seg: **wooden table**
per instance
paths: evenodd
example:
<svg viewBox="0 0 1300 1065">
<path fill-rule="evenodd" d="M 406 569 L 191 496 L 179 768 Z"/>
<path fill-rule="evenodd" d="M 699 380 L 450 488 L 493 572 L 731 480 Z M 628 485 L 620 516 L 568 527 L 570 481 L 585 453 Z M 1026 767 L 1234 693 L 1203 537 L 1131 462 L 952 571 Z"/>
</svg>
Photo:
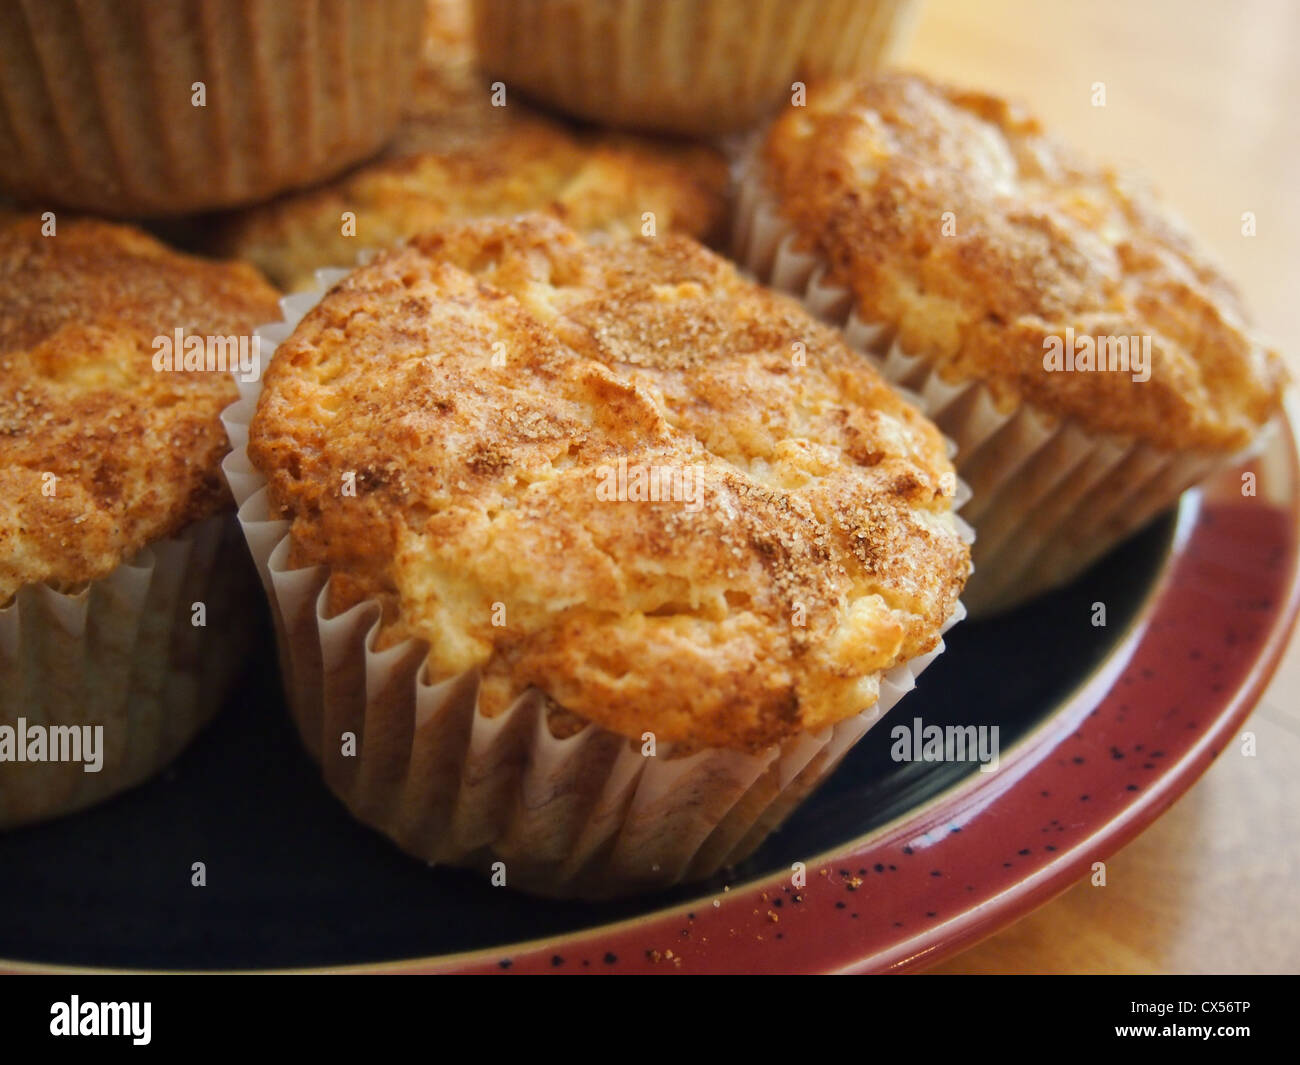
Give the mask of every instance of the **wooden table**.
<svg viewBox="0 0 1300 1065">
<path fill-rule="evenodd" d="M 1294 376 L 1300 381 L 1300 68 L 1293 55 L 1300 42 L 1300 4 L 1281 0 L 927 0 L 902 64 L 960 83 L 1020 98 L 1062 137 L 1098 160 L 1137 166 L 1196 231 L 1243 291 L 1260 327 L 1286 355 Z M 1246 758 L 1230 748 L 1163 818 L 1108 862 L 1108 887 L 1098 889 L 1085 881 L 1003 932 L 931 971 L 946 973 L 1035 973 L 1300 972 L 1300 645 L 1295 640 L 1249 726 L 1257 735 L 1258 758 Z M 1241 235 L 1245 211 L 1256 214 L 1256 236 Z M 1106 106 L 1093 107 L 1093 85 L 1105 83 Z"/>
</svg>

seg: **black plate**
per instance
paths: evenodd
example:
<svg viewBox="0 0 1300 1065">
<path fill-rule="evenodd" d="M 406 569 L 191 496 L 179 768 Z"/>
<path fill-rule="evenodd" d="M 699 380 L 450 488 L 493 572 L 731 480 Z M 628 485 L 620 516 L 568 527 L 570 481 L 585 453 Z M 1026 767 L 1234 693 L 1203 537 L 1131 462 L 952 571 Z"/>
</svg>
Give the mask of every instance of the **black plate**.
<svg viewBox="0 0 1300 1065">
<path fill-rule="evenodd" d="M 481 948 L 573 931 L 717 891 L 724 878 L 638 899 L 600 904 L 540 900 L 490 887 L 482 878 L 456 870 L 427 868 L 353 820 L 325 788 L 292 729 L 267 641 L 232 705 L 161 778 L 91 811 L 0 836 L 0 959 L 87 966 L 203 969 L 323 966 L 397 960 Z M 947 635 L 947 648 L 893 713 L 939 725 L 972 718 L 1000 724 L 1003 751 L 1047 715 L 1106 658 L 1138 612 L 1169 549 L 1175 520 L 1170 513 L 1067 588 L 1000 619 L 959 625 Z M 976 770 L 972 763 L 896 763 L 889 757 L 889 728 L 878 726 L 854 748 L 838 771 L 753 857 L 724 880 L 731 882 L 789 866 L 790 860 L 851 840 L 932 798 Z M 1110 625 L 1095 629 L 1087 622 L 1095 599 L 1107 602 Z M 207 886 L 191 887 L 191 866 L 205 862 Z M 991 693 L 992 704 L 971 705 L 979 692 Z"/>
</svg>

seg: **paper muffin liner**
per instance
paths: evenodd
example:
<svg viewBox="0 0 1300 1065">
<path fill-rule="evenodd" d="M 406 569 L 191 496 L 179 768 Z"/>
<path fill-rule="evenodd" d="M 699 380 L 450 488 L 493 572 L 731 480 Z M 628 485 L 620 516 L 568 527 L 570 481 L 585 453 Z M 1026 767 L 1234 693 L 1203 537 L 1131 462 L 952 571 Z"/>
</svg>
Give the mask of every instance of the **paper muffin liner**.
<svg viewBox="0 0 1300 1065">
<path fill-rule="evenodd" d="M 630 127 L 680 133 L 718 133 L 746 126 L 790 96 L 794 80 L 863 73 L 880 66 L 904 32 L 917 5 L 911 0 L 615 0 L 599 3 L 576 0 L 475 0 L 476 34 L 481 64 L 489 75 L 546 103 L 586 119 Z"/>
<path fill-rule="evenodd" d="M 432 684 L 426 670 L 427 645 L 414 640 L 379 650 L 380 606 L 372 600 L 331 617 L 328 567 L 289 568 L 289 522 L 270 515 L 265 477 L 249 462 L 246 445 L 261 382 L 240 382 L 242 398 L 223 415 L 233 448 L 224 468 L 239 505 L 238 517 L 271 603 L 287 699 L 303 741 L 322 769 L 327 785 L 355 816 L 419 859 L 489 871 L 500 861 L 507 885 L 551 896 L 599 898 L 650 890 L 709 875 L 746 857 L 834 769 L 851 746 L 915 685 L 916 677 L 944 650 L 944 645 L 881 674 L 879 699 L 872 707 L 816 734 L 801 735 L 757 755 L 712 748 L 677 757 L 666 744 L 643 757 L 641 743 L 589 723 L 573 736 L 556 737 L 548 726 L 545 696 L 532 689 L 494 718 L 478 710 L 476 670 Z M 344 270 L 319 270 L 320 288 L 283 299 L 284 321 L 257 330 L 268 356 Z M 943 631 L 966 615 L 959 602 Z M 964 539 L 974 535 L 958 518 Z"/>
<path fill-rule="evenodd" d="M 11 729 L 14 748 L 0 764 L 0 829 L 47 819 L 81 809 L 142 782 L 172 760 L 216 713 L 245 650 L 253 644 L 241 608 L 257 594 L 234 516 L 227 513 L 195 523 L 175 537 L 156 541 L 106 576 L 67 593 L 42 584 L 24 586 L 0 612 L 0 727 Z M 41 753 L 21 740 L 42 733 L 44 756 L 52 754 L 53 728 L 90 728 L 102 727 L 99 770 L 86 772 L 88 749 L 79 745 L 82 761 L 17 761 L 17 751 Z M 196 602 L 204 604 L 203 626 L 194 625 Z"/>
<path fill-rule="evenodd" d="M 20 201 L 64 206 L 117 216 L 162 215 L 240 205 L 328 177 L 379 151 L 395 129 L 420 55 L 424 9 L 420 0 L 299 0 L 292 4 L 254 0 L 157 0 L 146 7 L 134 3 L 51 4 L 43 0 L 0 4 L 0 151 L 7 162 L 0 170 L 0 189 Z"/>
<path fill-rule="evenodd" d="M 1075 419 L 1057 417 L 1028 405 L 1001 407 L 987 387 L 978 381 L 949 381 L 925 359 L 903 351 L 890 327 L 859 318 L 851 292 L 828 281 L 826 266 L 815 253 L 801 249 L 795 228 L 779 214 L 777 203 L 765 186 L 751 143 L 739 168 L 733 257 L 759 280 L 798 297 L 812 314 L 840 329 L 849 345 L 864 353 L 889 382 L 907 393 L 956 445 L 955 469 L 972 494 L 959 513 L 979 531 L 972 552 L 975 569 L 962 597 L 974 618 L 1000 613 L 1069 581 L 1172 504 L 1187 489 L 1259 445 L 1234 455 L 1196 451 L 1174 452 L 1137 439 L 1089 432 Z"/>
</svg>

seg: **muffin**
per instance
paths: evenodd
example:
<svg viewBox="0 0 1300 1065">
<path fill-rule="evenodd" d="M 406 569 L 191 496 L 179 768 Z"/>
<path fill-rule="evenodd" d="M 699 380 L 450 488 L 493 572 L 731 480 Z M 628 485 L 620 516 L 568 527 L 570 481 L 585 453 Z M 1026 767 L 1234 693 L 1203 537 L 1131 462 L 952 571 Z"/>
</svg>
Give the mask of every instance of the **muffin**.
<svg viewBox="0 0 1300 1065">
<path fill-rule="evenodd" d="M 916 5 L 908 0 L 614 0 L 474 0 L 476 40 L 484 70 L 508 86 L 576 116 L 612 125 L 663 132 L 713 134 L 742 129 L 790 99 L 797 80 L 868 73 L 884 63 L 904 34 Z"/>
<path fill-rule="evenodd" d="M 958 446 L 958 472 L 974 493 L 961 514 L 979 530 L 973 578 L 963 597 L 974 615 L 1006 609 L 1068 580 L 1178 499 L 1179 494 L 1246 448 L 1279 411 L 1285 376 L 1280 359 L 1250 331 L 1238 294 L 1171 216 L 1129 177 L 1084 163 L 1044 134 L 1036 120 L 1000 99 L 902 74 L 812 87 L 805 108 L 789 108 L 764 135 L 747 163 L 737 210 L 736 256 L 761 278 L 801 296 L 813 312 L 844 327 L 848 341 L 868 353 L 888 379 L 917 393 L 923 408 Z"/>
<path fill-rule="evenodd" d="M 506 107 L 492 106 L 490 90 L 458 52 L 445 48 L 441 61 L 422 64 L 410 112 L 388 152 L 336 181 L 218 220 L 210 246 L 220 254 L 247 259 L 287 290 L 311 287 L 315 269 L 354 265 L 361 251 L 386 246 L 444 222 L 545 210 L 577 229 L 627 236 L 647 232 L 680 232 L 704 240 L 724 240 L 729 174 L 725 158 L 713 148 L 573 129 L 507 97 Z"/>
<path fill-rule="evenodd" d="M 0 213 L 0 827 L 6 828 L 74 811 L 136 784 L 167 763 L 214 713 L 248 642 L 247 608 L 257 593 L 219 466 L 229 446 L 219 414 L 237 393 L 230 374 L 166 369 L 164 356 L 177 337 L 244 337 L 276 310 L 276 292 L 248 266 L 211 263 L 175 254 L 139 231 L 96 221 L 59 220 L 54 234 L 40 218 Z"/>
<path fill-rule="evenodd" d="M 952 511 L 956 483 L 942 436 L 829 330 L 685 236 L 588 243 L 560 223 L 542 215 L 448 226 L 380 255 L 326 292 L 288 298 L 289 321 L 267 337 L 281 340 L 268 372 L 225 417 L 236 449 L 226 463 L 246 533 L 272 600 L 289 697 L 300 732 L 333 790 L 355 814 L 422 860 L 503 871 L 509 885 L 548 894 L 602 898 L 706 876 L 748 854 L 907 688 L 961 612 L 958 596 L 968 572 L 967 530 Z"/>
<path fill-rule="evenodd" d="M 249 203 L 326 178 L 378 152 L 393 133 L 421 51 L 425 13 L 421 0 L 301 0 L 292 4 L 258 0 L 156 0 L 149 4 L 17 2 L 0 5 L 0 189 L 20 202 L 67 207 L 116 216 L 160 216 Z"/>
</svg>

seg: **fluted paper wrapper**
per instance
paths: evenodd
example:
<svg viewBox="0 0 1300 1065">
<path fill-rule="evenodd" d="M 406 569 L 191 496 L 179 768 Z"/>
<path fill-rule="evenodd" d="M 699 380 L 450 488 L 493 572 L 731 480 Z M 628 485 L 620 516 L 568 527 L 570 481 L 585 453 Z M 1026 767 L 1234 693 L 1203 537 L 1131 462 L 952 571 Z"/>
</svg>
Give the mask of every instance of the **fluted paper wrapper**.
<svg viewBox="0 0 1300 1065">
<path fill-rule="evenodd" d="M 718 133 L 742 128 L 790 98 L 794 80 L 863 74 L 879 67 L 908 28 L 917 5 L 911 0 L 608 0 L 599 4 L 574 0 L 475 0 L 477 43 L 484 72 L 507 85 L 579 117 L 615 125 L 677 133 Z"/>
<path fill-rule="evenodd" d="M 240 597 L 254 588 L 237 526 L 229 513 L 198 522 L 176 537 L 155 542 L 109 574 L 74 593 L 63 593 L 43 584 L 25 586 L 0 613 L 0 725 L 15 729 L 102 726 L 102 768 L 86 773 L 83 761 L 0 761 L 0 828 L 9 828 L 78 810 L 140 783 L 170 762 L 215 713 L 237 670 L 240 655 L 251 643 Z M 194 603 L 204 603 L 205 626 L 194 626 Z"/>
<path fill-rule="evenodd" d="M 801 249 L 793 226 L 781 217 L 751 154 L 740 166 L 734 249 L 736 259 L 762 282 L 799 297 L 812 314 L 840 328 L 848 344 L 865 354 L 888 381 L 908 393 L 956 446 L 955 469 L 972 494 L 959 512 L 979 533 L 972 552 L 975 570 L 962 596 L 973 618 L 999 613 L 1069 581 L 1172 504 L 1183 492 L 1237 456 L 1200 452 L 1172 452 L 1141 441 L 1088 432 L 1074 419 L 1055 417 L 1026 404 L 1013 409 L 1000 408 L 989 389 L 978 381 L 948 381 L 926 360 L 904 352 L 888 327 L 859 318 L 850 291 L 826 281 L 826 267 L 815 254 Z"/>
<path fill-rule="evenodd" d="M 270 599 L 289 704 L 305 745 L 320 764 L 328 786 L 356 816 L 420 859 L 489 871 L 503 862 L 507 885 L 545 895 L 597 898 L 647 891 L 707 876 L 746 857 L 834 769 L 851 746 L 912 687 L 921 671 L 943 650 L 942 640 L 931 652 L 881 674 L 879 702 L 860 714 L 816 734 L 804 735 L 757 755 L 712 748 L 677 757 L 662 743 L 653 757 L 642 756 L 641 743 L 591 724 L 565 739 L 551 734 L 542 695 L 532 690 L 495 718 L 479 712 L 475 671 L 431 684 L 425 666 L 427 647 L 416 640 L 379 650 L 380 608 L 371 601 L 330 617 L 327 568 L 289 569 L 289 523 L 270 514 L 265 479 L 249 462 L 245 445 L 261 382 L 240 383 L 243 398 L 223 415 L 233 445 L 225 470 L 240 507 L 238 517 Z M 258 330 L 267 355 L 321 296 L 319 289 L 284 299 L 285 322 Z M 334 282 L 344 271 L 320 271 L 321 289 Z M 345 751 L 346 734 L 355 736 L 355 755 Z M 944 630 L 965 614 L 960 603 Z"/>
<path fill-rule="evenodd" d="M 116 216 L 165 215 L 241 205 L 329 177 L 379 151 L 396 128 L 422 45 L 422 0 L 233 0 L 67 3 L 44 0 L 13 0 L 0 8 L 0 188 L 21 202 L 63 206 Z"/>
</svg>

